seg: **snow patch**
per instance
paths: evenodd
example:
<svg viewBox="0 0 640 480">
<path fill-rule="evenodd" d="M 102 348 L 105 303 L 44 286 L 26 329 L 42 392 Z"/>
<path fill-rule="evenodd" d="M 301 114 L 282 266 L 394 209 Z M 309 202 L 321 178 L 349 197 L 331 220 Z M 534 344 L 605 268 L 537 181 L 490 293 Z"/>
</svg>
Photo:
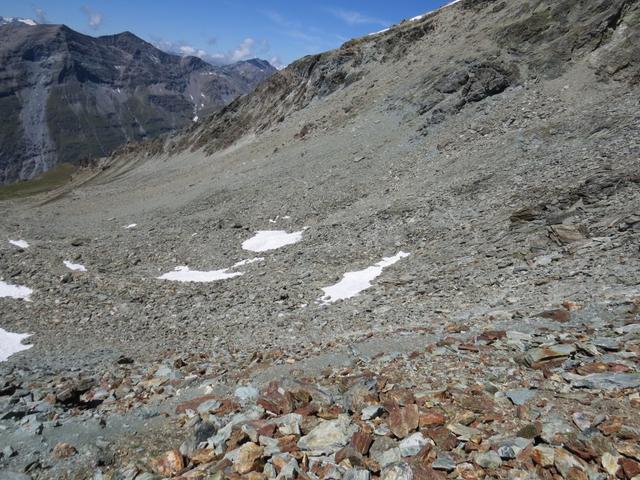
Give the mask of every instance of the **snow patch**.
<svg viewBox="0 0 640 480">
<path fill-rule="evenodd" d="M 32 345 L 26 345 L 22 344 L 22 341 L 30 336 L 29 334 L 24 334 L 12 333 L 0 328 L 0 362 L 5 361 L 12 355 L 20 351 L 26 350 L 32 347 Z"/>
<path fill-rule="evenodd" d="M 20 248 L 25 249 L 29 247 L 29 244 L 24 240 L 8 240 L 9 243 L 15 246 Z"/>
<path fill-rule="evenodd" d="M 198 122 L 199 118 L 198 115 L 195 115 L 193 118 L 193 122 Z"/>
<path fill-rule="evenodd" d="M 243 272 L 229 272 L 229 269 L 210 271 L 201 271 L 191 270 L 186 266 L 177 266 L 174 271 L 162 275 L 157 279 L 184 282 L 197 282 L 202 283 L 218 281 L 227 279 L 243 275 Z"/>
<path fill-rule="evenodd" d="M 200 283 L 224 280 L 243 275 L 245 272 L 232 272 L 231 270 L 254 263 L 264 261 L 263 256 L 250 259 L 246 259 L 238 262 L 229 268 L 211 271 L 197 271 L 189 269 L 187 266 L 182 266 L 176 267 L 174 271 L 162 275 L 157 279 L 185 282 L 200 282 Z"/>
<path fill-rule="evenodd" d="M 341 300 L 351 298 L 372 286 L 371 281 L 381 275 L 384 269 L 394 264 L 403 258 L 407 257 L 411 254 L 402 251 L 391 257 L 385 257 L 379 262 L 374 265 L 363 270 L 345 273 L 341 281 L 333 285 L 322 289 L 325 294 L 318 300 L 320 303 L 327 304 Z"/>
<path fill-rule="evenodd" d="M 131 229 L 137 227 L 137 224 L 135 223 L 131 223 L 133 224 L 130 224 L 122 227 L 125 229 Z"/>
<path fill-rule="evenodd" d="M 24 18 L 20 18 L 16 20 L 18 21 L 29 26 L 36 26 L 37 24 L 36 22 L 30 19 Z"/>
<path fill-rule="evenodd" d="M 418 21 L 431 14 L 448 7 L 453 5 L 457 3 L 462 0 L 454 0 L 436 9 L 429 11 L 417 16 L 413 17 L 407 20 L 410 22 Z M 367 34 L 368 36 L 372 36 L 380 34 L 386 32 L 390 30 L 390 28 L 385 28 L 385 29 L 375 32 Z"/>
<path fill-rule="evenodd" d="M 12 285 L 0 280 L 0 298 L 9 297 L 9 298 L 22 299 L 28 301 L 30 296 L 33 292 L 33 290 L 27 287 L 16 285 Z"/>
<path fill-rule="evenodd" d="M 260 252 L 281 248 L 287 245 L 294 244 L 302 240 L 303 231 L 288 233 L 285 231 L 257 231 L 255 235 L 242 243 L 242 248 L 249 251 Z"/>
<path fill-rule="evenodd" d="M 454 0 L 438 8 L 427 12 L 421 15 L 419 15 L 409 19 L 409 21 L 416 21 L 420 20 L 428 15 L 453 5 L 459 2 L 461 0 Z"/>
<path fill-rule="evenodd" d="M 64 265 L 71 270 L 74 271 L 86 272 L 87 270 L 83 265 L 70 262 L 70 261 L 65 260 L 64 262 L 63 260 Z"/>
<path fill-rule="evenodd" d="M 370 33 L 369 32 L 368 36 L 372 36 L 380 34 L 386 32 L 390 30 L 390 28 L 386 28 L 379 31 Z"/>
</svg>

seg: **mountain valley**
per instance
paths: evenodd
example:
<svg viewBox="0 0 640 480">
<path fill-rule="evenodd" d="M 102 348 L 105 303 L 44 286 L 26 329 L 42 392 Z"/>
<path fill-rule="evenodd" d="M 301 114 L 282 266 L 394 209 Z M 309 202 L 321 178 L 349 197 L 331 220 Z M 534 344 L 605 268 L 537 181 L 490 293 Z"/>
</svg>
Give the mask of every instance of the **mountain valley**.
<svg viewBox="0 0 640 480">
<path fill-rule="evenodd" d="M 155 72 L 127 70 L 145 86 L 135 88 L 109 69 L 110 83 L 88 82 L 94 89 L 111 89 L 105 101 L 117 116 L 137 95 L 158 94 L 158 105 L 181 104 L 149 115 L 152 138 L 108 125 L 98 138 L 121 135 L 101 157 L 63 186 L 38 195 L 0 200 L 0 334 L 6 349 L 0 355 L 0 465 L 10 478 L 181 479 L 481 479 L 638 479 L 640 471 L 640 2 L 636 0 L 461 0 L 383 31 L 348 41 L 336 50 L 301 58 L 232 101 L 198 82 L 213 70 L 194 59 L 166 58 L 191 74 L 175 80 L 179 87 L 154 86 Z M 205 93 L 211 114 L 190 122 L 193 105 L 176 91 Z M 98 40 L 131 53 L 127 35 Z M 166 115 L 184 129 L 169 131 L 154 120 Z M 128 88 L 133 97 L 121 104 L 112 88 Z M 60 35 L 61 27 L 48 26 L 42 35 Z M 249 61 L 251 73 L 269 66 Z M 103 67 L 85 66 L 88 78 Z"/>
</svg>

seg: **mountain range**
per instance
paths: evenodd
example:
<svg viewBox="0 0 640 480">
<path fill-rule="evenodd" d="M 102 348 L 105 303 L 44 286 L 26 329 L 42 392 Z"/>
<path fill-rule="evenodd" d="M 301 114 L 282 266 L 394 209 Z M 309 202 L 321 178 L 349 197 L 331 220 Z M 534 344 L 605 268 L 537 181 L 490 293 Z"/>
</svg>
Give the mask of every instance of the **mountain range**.
<svg viewBox="0 0 640 480">
<path fill-rule="evenodd" d="M 0 112 L 5 120 L 0 127 L 0 184 L 20 179 L 30 179 L 60 163 L 80 164 L 107 155 L 120 145 L 152 137 L 193 123 L 220 109 L 237 97 L 251 91 L 255 86 L 275 72 L 275 68 L 264 60 L 254 59 L 223 66 L 214 66 L 196 57 L 182 57 L 166 53 L 128 32 L 94 38 L 77 32 L 63 25 L 38 24 L 30 19 L 0 18 Z"/>
</svg>

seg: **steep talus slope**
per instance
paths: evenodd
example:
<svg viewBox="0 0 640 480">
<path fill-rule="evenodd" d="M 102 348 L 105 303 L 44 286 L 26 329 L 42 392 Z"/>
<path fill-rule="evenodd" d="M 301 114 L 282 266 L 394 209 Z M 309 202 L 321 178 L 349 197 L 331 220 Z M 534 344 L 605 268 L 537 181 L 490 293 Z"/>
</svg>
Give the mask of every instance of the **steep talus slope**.
<svg viewBox="0 0 640 480">
<path fill-rule="evenodd" d="M 71 368 L 96 378 L 109 396 L 100 408 L 86 410 L 107 419 L 107 428 L 80 426 L 119 445 L 119 423 L 138 427 L 163 406 L 172 418 L 187 392 L 200 396 L 277 379 L 298 383 L 318 382 L 335 393 L 331 407 L 301 409 L 303 433 L 342 412 L 387 447 L 393 468 L 413 464 L 413 478 L 604 478 L 612 472 L 625 479 L 635 464 L 626 446 L 640 441 L 634 386 L 638 379 L 640 200 L 640 133 L 638 67 L 639 1 L 463 1 L 381 33 L 348 42 L 337 50 L 301 59 L 211 117 L 183 131 L 120 150 L 93 180 L 56 196 L 1 203 L 6 214 L 0 226 L 0 238 L 27 239 L 31 247 L 0 246 L 0 273 L 11 283 L 34 289 L 30 302 L 2 298 L 2 329 L 32 333 L 33 347 L 10 358 L 5 367 L 23 386 L 35 382 L 43 392 L 61 390 Z M 186 436 L 174 441 L 175 424 L 149 435 L 138 435 L 120 452 L 146 448 L 145 462 L 130 461 L 141 471 L 159 467 L 147 461 L 162 448 L 182 445 L 191 470 L 197 462 L 193 442 L 210 440 L 209 422 L 227 426 L 227 413 L 246 410 L 226 401 L 216 415 L 186 403 L 178 417 Z M 410 254 L 387 268 L 358 296 L 326 305 L 318 299 L 347 272 L 365 270 L 401 252 Z M 421 434 L 434 440 L 419 456 L 397 458 L 401 432 L 384 430 L 410 410 L 393 410 L 398 397 L 402 409 L 418 404 Z M 259 230 L 302 232 L 301 242 L 256 254 L 241 246 Z M 181 283 L 157 279 L 183 265 L 195 270 L 243 273 L 213 283 Z M 357 466 L 382 474 L 378 446 L 363 459 L 348 450 L 337 472 Z M 33 475 L 41 478 L 95 457 L 87 452 Z M 360 399 L 383 407 L 369 423 L 362 423 Z M 214 453 L 221 455 L 249 440 L 233 429 L 233 437 Z M 305 394 L 285 394 L 272 385 L 270 395 L 304 403 Z M 76 429 L 72 420 L 58 431 L 57 439 L 68 440 Z M 275 417 L 294 408 L 262 403 Z M 88 272 L 70 272 L 61 261 L 82 263 Z M 299 468 L 307 468 L 306 454 L 291 448 Z M 11 439 L 24 441 L 20 428 L 11 425 Z M 12 469 L 28 462 L 18 455 L 10 460 Z M 111 416 L 110 411 L 132 410 L 127 418 Z M 211 469 L 230 467 L 216 456 Z M 272 434 L 293 441 L 286 428 Z M 264 260 L 232 266 L 259 256 Z"/>
<path fill-rule="evenodd" d="M 249 91 L 276 70 L 265 61 L 254 60 L 217 68 L 195 57 L 183 58 L 165 53 L 128 32 L 95 38 L 81 34 L 61 25 L 26 25 L 22 23 L 10 23 L 0 28 L 2 77 L 0 81 L 0 110 L 7 120 L 1 130 L 0 183 L 33 177 L 60 163 L 84 163 L 109 154 L 117 147 L 125 143 L 151 137 L 182 127 L 221 108 L 235 98 Z"/>
<path fill-rule="evenodd" d="M 123 294 L 130 305 L 119 314 L 116 324 L 101 322 L 103 308 L 89 287 L 95 281 L 82 277 L 78 297 L 58 312 L 62 325 L 80 310 L 91 320 L 82 328 L 125 336 L 133 345 L 154 336 L 161 347 L 172 330 L 162 321 L 149 333 L 147 323 L 175 315 L 189 319 L 185 345 L 204 346 L 214 334 L 200 318 L 210 314 L 225 324 L 227 318 L 264 318 L 314 302 L 321 287 L 353 267 L 364 266 L 400 247 L 415 253 L 403 281 L 390 301 L 401 303 L 390 317 L 374 315 L 375 307 L 368 306 L 364 315 L 378 322 L 414 321 L 434 309 L 488 308 L 508 296 L 496 286 L 505 269 L 516 262 L 530 262 L 541 251 L 556 250 L 546 228 L 567 218 L 586 228 L 588 238 L 613 235 L 612 222 L 633 214 L 638 196 L 636 176 L 638 162 L 637 63 L 609 70 L 613 57 L 603 53 L 637 35 L 638 2 L 461 2 L 383 33 L 351 41 L 338 50 L 302 59 L 197 126 L 169 137 L 131 147 L 111 162 L 97 179 L 52 203 L 21 212 L 16 228 L 35 234 L 39 219 L 55 216 L 56 222 L 45 227 L 57 241 L 94 232 L 92 241 L 79 250 L 102 272 L 99 284 L 115 307 Z M 285 228 L 311 227 L 305 234 L 306 241 L 280 254 L 286 257 L 304 255 L 305 261 L 277 271 L 252 301 L 242 300 L 257 279 L 248 274 L 235 280 L 229 292 L 226 284 L 179 286 L 183 293 L 197 291 L 204 299 L 196 304 L 173 294 L 176 285 L 158 284 L 151 278 L 180 264 L 227 265 L 247 255 L 239 246 L 252 230 L 270 229 L 277 215 Z M 542 11 L 573 28 L 549 32 L 553 37 L 500 47 L 505 34 Z M 512 288 L 540 303 L 551 302 L 563 291 L 591 291 L 569 279 L 550 290 L 545 283 L 533 289 L 515 276 Z M 349 331 L 349 321 L 316 307 L 299 311 L 300 318 L 328 317 L 345 324 L 335 331 Z M 242 344 L 258 330 L 268 332 L 274 325 L 266 320 L 237 333 L 234 342 Z M 587 38 L 592 30 L 600 33 L 601 41 L 579 42 L 582 54 L 578 55 L 574 39 Z M 580 203 L 580 193 L 588 184 L 603 189 Z M 510 220 L 527 209 L 538 212 L 525 223 Z M 444 293 L 454 286 L 465 294 L 465 302 Z M 146 226 L 127 234 L 119 227 L 130 222 Z M 57 337 L 65 330 L 45 323 L 40 327 Z M 558 67 L 555 57 L 574 51 L 572 59 Z M 51 281 L 30 269 L 34 281 L 49 285 Z M 18 304 L 9 315 L 26 322 Z M 226 293 L 221 297 L 208 297 L 209 287 Z M 129 324 L 134 312 L 147 320 Z M 582 257 L 567 256 L 563 261 L 581 263 Z M 624 245 L 632 250 L 636 238 L 632 235 Z M 348 302 L 332 309 L 349 311 Z M 627 272 L 615 276 L 628 283 Z M 57 285 L 53 292 L 65 291 L 68 287 Z M 286 290 L 286 300 L 273 304 Z M 601 282 L 612 272 L 604 269 Z"/>
<path fill-rule="evenodd" d="M 425 82 L 412 88 L 418 101 L 422 102 L 420 114 L 428 113 L 439 117 L 443 110 L 458 110 L 466 103 L 479 101 L 487 96 L 502 92 L 522 75 L 526 78 L 554 78 L 566 71 L 574 62 L 587 60 L 605 82 L 612 79 L 638 83 L 638 3 L 619 0 L 612 2 L 511 2 L 462 2 L 460 9 L 469 12 L 462 21 L 468 28 L 466 37 L 461 28 L 449 39 L 461 49 L 444 63 L 434 63 L 434 69 L 426 74 Z M 305 107 L 314 99 L 324 97 L 366 77 L 369 63 L 402 62 L 408 51 L 423 48 L 440 24 L 442 16 L 436 12 L 416 21 L 410 21 L 386 32 L 348 42 L 338 50 L 304 58 L 266 82 L 253 94 L 230 105 L 195 132 L 188 142 L 198 148 L 204 145 L 209 153 L 230 144 L 248 132 L 261 132 L 291 112 Z M 459 91 L 460 95 L 453 98 L 444 95 Z M 477 44 L 479 33 L 484 36 Z"/>
</svg>

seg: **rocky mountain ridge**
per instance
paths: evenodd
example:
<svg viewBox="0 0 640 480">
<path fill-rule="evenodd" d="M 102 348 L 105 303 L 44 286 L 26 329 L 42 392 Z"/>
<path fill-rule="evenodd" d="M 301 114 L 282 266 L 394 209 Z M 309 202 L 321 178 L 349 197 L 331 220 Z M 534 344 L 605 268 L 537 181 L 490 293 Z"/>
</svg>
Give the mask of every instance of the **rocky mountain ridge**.
<svg viewBox="0 0 640 480">
<path fill-rule="evenodd" d="M 213 66 L 196 57 L 181 57 L 163 52 L 129 32 L 95 38 L 78 33 L 63 25 L 40 25 L 15 20 L 0 26 L 0 63 L 4 72 L 0 81 L 0 110 L 7 120 L 0 130 L 0 183 L 31 178 L 61 163 L 86 163 L 109 154 L 122 144 L 156 136 L 195 122 L 218 110 L 237 97 L 248 92 L 276 70 L 266 61 L 255 59 L 224 66 Z"/>
</svg>

